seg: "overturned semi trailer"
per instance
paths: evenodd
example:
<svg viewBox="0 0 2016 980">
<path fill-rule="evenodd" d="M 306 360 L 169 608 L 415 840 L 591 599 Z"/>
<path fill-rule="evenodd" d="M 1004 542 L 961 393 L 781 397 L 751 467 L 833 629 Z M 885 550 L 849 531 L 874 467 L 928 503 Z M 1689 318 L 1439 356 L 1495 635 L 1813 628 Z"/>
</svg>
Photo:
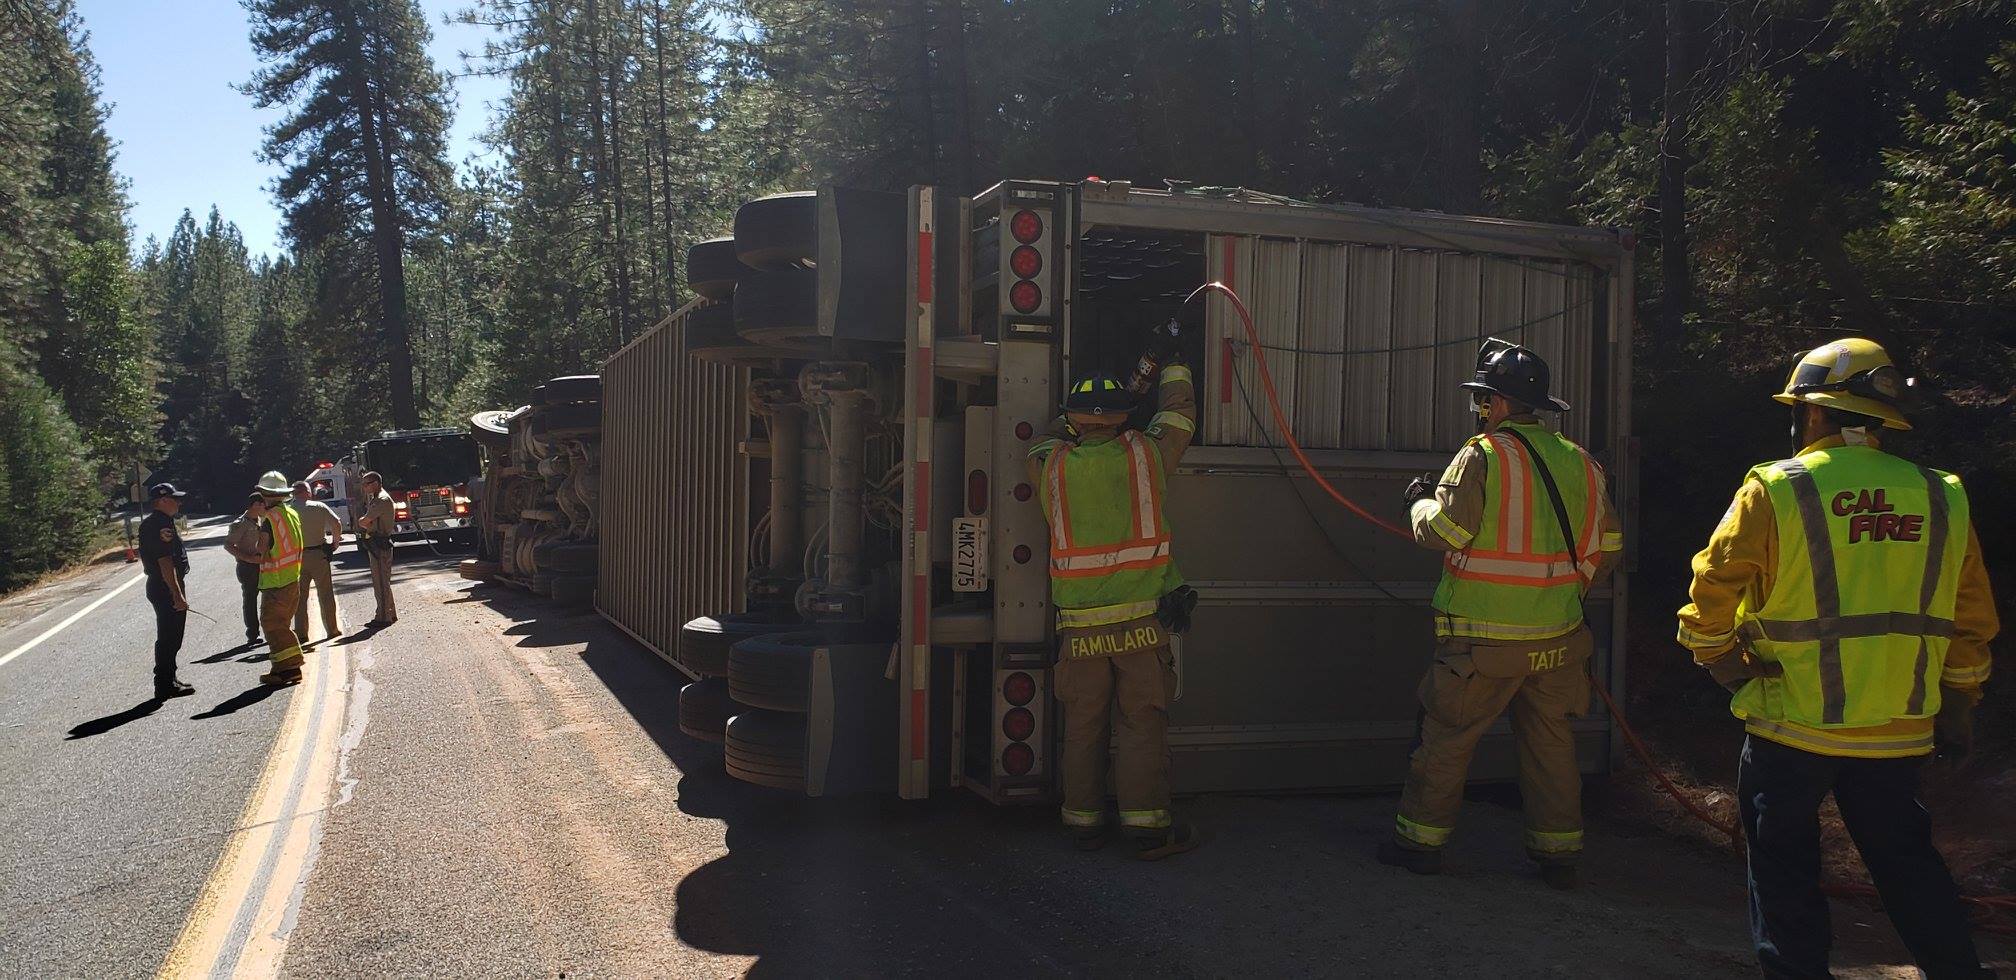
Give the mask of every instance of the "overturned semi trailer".
<svg viewBox="0 0 2016 980">
<path fill-rule="evenodd" d="M 727 769 L 741 779 L 810 794 L 886 789 L 912 798 L 959 786 L 1001 803 L 1051 799 L 1059 720 L 1048 679 L 1054 656 L 1044 523 L 1022 461 L 1056 412 L 1065 379 L 1100 367 L 1124 377 L 1157 324 L 1183 321 L 1200 402 L 1200 434 L 1167 491 L 1179 566 L 1203 599 L 1179 651 L 1181 694 L 1170 715 L 1179 791 L 1310 790 L 1398 784 L 1415 724 L 1414 688 L 1433 648 L 1427 601 L 1439 572 L 1438 556 L 1381 533 L 1330 502 L 1286 449 L 1255 363 L 1264 353 L 1280 408 L 1313 465 L 1346 494 L 1399 523 L 1401 487 L 1415 474 L 1440 468 L 1475 425 L 1461 390 L 1484 337 L 1521 341 L 1546 357 L 1572 410 L 1561 424 L 1605 464 L 1629 527 L 1635 496 L 1629 455 L 1630 243 L 1622 232 L 1309 203 L 1239 190 L 1212 194 L 1138 189 L 1123 183 L 1007 181 L 969 199 L 921 186 L 904 195 L 836 189 L 750 201 L 731 236 L 697 245 L 687 264 L 698 300 L 610 359 L 604 371 L 602 613 L 693 677 L 680 699 L 683 730 L 723 744 Z M 1600 682 L 1620 691 L 1625 573 L 1590 596 Z M 1585 770 L 1605 769 L 1615 748 L 1608 718 L 1595 709 L 1576 726 Z M 1515 767 L 1503 725 L 1481 747 L 1473 777 L 1503 780 Z M 1184 300 L 1206 280 L 1231 286 L 1254 312 L 1258 349 L 1225 299 Z"/>
</svg>

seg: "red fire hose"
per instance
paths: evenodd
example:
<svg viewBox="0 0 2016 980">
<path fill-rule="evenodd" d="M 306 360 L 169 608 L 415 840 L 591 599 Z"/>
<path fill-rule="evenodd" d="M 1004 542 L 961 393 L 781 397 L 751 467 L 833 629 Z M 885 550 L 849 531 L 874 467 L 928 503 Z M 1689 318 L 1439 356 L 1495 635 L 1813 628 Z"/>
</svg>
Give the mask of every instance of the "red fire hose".
<svg viewBox="0 0 2016 980">
<path fill-rule="evenodd" d="M 1186 304 L 1207 291 L 1224 295 L 1239 316 L 1251 347 L 1270 412 L 1286 444 L 1306 474 L 1331 497 L 1354 514 L 1383 531 L 1412 542 L 1412 533 L 1380 518 L 1339 491 L 1319 473 L 1300 446 L 1281 407 L 1251 313 L 1237 293 L 1219 281 L 1201 285 L 1185 298 Z M 1591 685 L 1606 707 L 1628 745 L 1665 793 L 1671 796 L 1691 816 L 1724 834 L 1739 852 L 1745 846 L 1741 827 L 1721 820 L 1693 800 L 1665 774 L 1605 687 L 1593 679 Z M 2000 912 L 2016 912 L 2016 894 L 1964 895 L 1960 899 L 1976 908 L 1975 927 L 2005 935 L 2016 935 L 2016 926 L 1989 918 Z M 1874 886 L 1856 883 L 1831 883 L 1822 885 L 1823 892 L 1838 897 L 1868 899 L 1879 897 Z"/>
</svg>

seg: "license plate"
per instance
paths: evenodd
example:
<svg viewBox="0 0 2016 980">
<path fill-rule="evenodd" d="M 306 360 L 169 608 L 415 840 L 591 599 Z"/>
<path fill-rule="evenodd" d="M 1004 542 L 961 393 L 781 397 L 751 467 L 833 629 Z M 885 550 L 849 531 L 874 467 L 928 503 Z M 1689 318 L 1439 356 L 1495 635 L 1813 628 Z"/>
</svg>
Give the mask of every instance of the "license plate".
<svg viewBox="0 0 2016 980">
<path fill-rule="evenodd" d="M 956 592 L 981 592 L 990 588 L 987 524 L 986 517 L 962 517 L 954 519 L 952 530 L 953 576 L 952 588 Z"/>
</svg>

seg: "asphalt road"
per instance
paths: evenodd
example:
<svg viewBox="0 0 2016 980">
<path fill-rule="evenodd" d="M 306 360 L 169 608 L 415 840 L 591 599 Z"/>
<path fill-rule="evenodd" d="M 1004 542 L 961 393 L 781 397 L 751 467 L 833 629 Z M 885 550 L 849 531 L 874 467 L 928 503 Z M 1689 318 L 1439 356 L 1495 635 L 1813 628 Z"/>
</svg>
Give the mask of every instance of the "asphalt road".
<svg viewBox="0 0 2016 980">
<path fill-rule="evenodd" d="M 302 810 L 314 822 L 299 881 L 270 881 L 286 914 L 252 931 L 269 942 L 273 971 L 293 976 L 728 976 L 1047 975 L 1753 976 L 1744 927 L 1741 867 L 1729 857 L 1619 826 L 1594 825 L 1584 891 L 1565 895 L 1544 889 L 1521 854 L 1517 812 L 1485 800 L 1468 805 L 1446 877 L 1428 880 L 1374 864 L 1370 851 L 1390 827 L 1392 797 L 1206 798 L 1181 805 L 1216 838 L 1201 851 L 1154 866 L 1070 849 L 1047 811 L 994 809 L 957 793 L 918 805 L 874 799 L 808 803 L 725 777 L 717 751 L 677 733 L 675 694 L 684 678 L 593 615 L 567 615 L 526 594 L 460 581 L 447 558 L 409 547 L 399 553 L 400 623 L 379 633 L 349 635 L 309 668 L 340 666 L 314 696 L 333 697 L 326 802 Z M 234 582 L 220 552 L 206 541 L 194 554 L 197 605 L 225 623 L 191 622 L 186 674 L 200 693 L 129 721 L 122 713 L 147 694 L 151 618 L 134 586 L 0 671 L 0 976 L 136 976 L 161 968 L 185 923 L 204 919 L 205 879 L 224 878 L 249 800 L 269 794 L 260 772 L 282 757 L 311 684 L 261 698 L 238 641 Z M 136 574 L 126 566 L 94 571 L 0 605 L 0 657 Z M 1843 976 L 1910 975 L 1882 915 L 1843 905 L 1836 914 Z M 360 567 L 338 571 L 346 623 L 369 618 L 369 589 Z"/>
</svg>

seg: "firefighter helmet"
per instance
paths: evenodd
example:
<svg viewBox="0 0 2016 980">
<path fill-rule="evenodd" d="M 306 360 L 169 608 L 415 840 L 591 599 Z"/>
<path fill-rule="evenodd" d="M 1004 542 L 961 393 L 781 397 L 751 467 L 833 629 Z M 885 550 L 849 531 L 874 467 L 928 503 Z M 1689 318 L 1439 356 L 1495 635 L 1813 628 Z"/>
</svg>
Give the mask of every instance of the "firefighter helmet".
<svg viewBox="0 0 2016 980">
<path fill-rule="evenodd" d="M 1062 406 L 1067 413 L 1099 416 L 1113 414 L 1125 416 L 1135 408 L 1135 398 L 1114 375 L 1105 371 L 1097 371 L 1073 381 Z"/>
<path fill-rule="evenodd" d="M 1544 360 L 1527 348 L 1498 341 L 1494 337 L 1480 354 L 1473 380 L 1460 386 L 1467 390 L 1498 395 L 1531 408 L 1566 412 L 1571 408 L 1567 402 L 1550 394 L 1550 371 Z"/>
<path fill-rule="evenodd" d="M 256 491 L 267 496 L 283 496 L 292 492 L 292 485 L 280 471 L 268 471 L 260 477 L 255 487 Z"/>
<path fill-rule="evenodd" d="M 1917 381 L 1904 375 L 1881 346 L 1867 339 L 1849 338 L 1830 342 L 1805 354 L 1794 366 L 1782 391 L 1773 400 L 1789 405 L 1807 403 L 1882 420 L 1885 427 L 1903 430 L 1912 428 L 1904 413 Z"/>
</svg>

